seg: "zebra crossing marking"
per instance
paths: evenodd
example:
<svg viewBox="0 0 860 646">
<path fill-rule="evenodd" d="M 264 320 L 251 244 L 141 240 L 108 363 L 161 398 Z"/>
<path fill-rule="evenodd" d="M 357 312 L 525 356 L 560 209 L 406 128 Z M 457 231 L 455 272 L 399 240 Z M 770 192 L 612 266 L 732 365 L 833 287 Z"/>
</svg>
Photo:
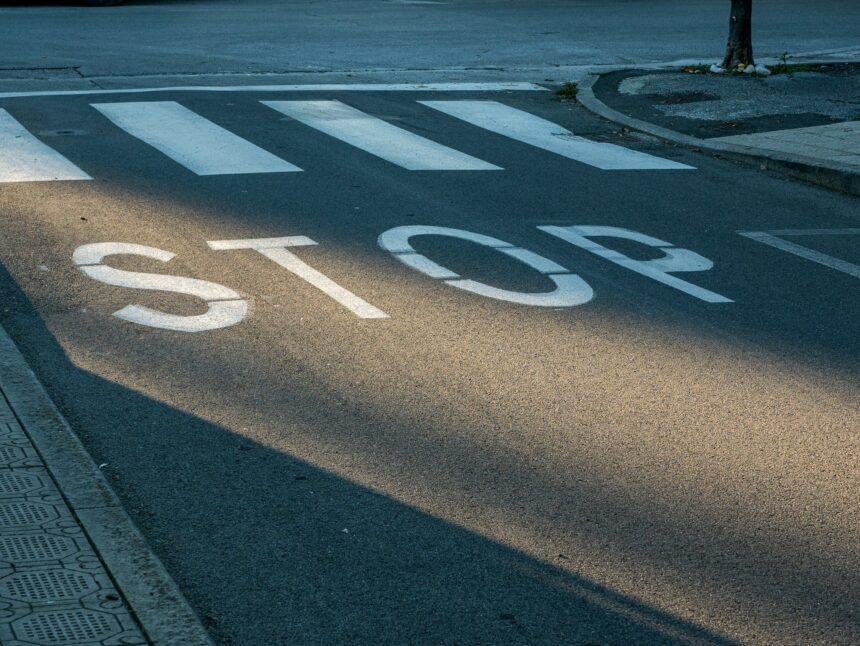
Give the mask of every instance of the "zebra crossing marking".
<svg viewBox="0 0 860 646">
<path fill-rule="evenodd" d="M 0 183 L 46 181 L 69 180 L 88 180 L 92 178 L 61 154 L 38 139 L 4 109 L 0 108 Z"/>
<path fill-rule="evenodd" d="M 337 101 L 261 101 L 266 105 L 308 126 L 376 156 L 409 170 L 437 171 L 442 170 L 462 171 L 471 170 L 502 170 L 498 167 L 410 132 Z"/>
<path fill-rule="evenodd" d="M 690 166 L 612 144 L 596 142 L 575 135 L 563 127 L 542 118 L 495 101 L 477 100 L 452 101 L 419 101 L 419 103 L 484 129 L 604 170 L 660 170 L 677 169 L 694 170 Z"/>
<path fill-rule="evenodd" d="M 200 176 L 296 172 L 303 170 L 174 101 L 143 101 L 139 102 L 91 103 L 93 107 L 122 130 L 153 147 L 182 166 Z M 408 170 L 441 171 L 504 170 L 498 166 L 413 133 L 336 100 L 292 101 L 277 100 L 261 103 L 322 133 Z M 423 105 L 481 128 L 591 166 L 608 170 L 649 170 L 694 169 L 687 165 L 611 144 L 592 141 L 575 135 L 561 126 L 529 113 L 492 100 L 446 101 L 418 101 Z M 73 163 L 31 134 L 5 110 L 0 109 L 0 182 L 42 181 L 92 178 Z"/>
<path fill-rule="evenodd" d="M 123 130 L 153 147 L 199 176 L 289 172 L 302 171 L 298 167 L 272 154 L 173 101 L 98 103 L 91 105 Z"/>
</svg>

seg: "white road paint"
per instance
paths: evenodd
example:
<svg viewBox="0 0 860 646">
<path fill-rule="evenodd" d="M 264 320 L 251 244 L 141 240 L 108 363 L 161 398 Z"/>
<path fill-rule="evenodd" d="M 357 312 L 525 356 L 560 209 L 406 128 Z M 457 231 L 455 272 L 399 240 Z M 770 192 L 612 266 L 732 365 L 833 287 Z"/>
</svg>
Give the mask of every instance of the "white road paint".
<svg viewBox="0 0 860 646">
<path fill-rule="evenodd" d="M 305 236 L 289 236 L 291 237 L 269 238 L 243 239 L 232 240 L 210 241 L 206 243 L 212 250 L 225 250 L 266 249 L 282 247 L 303 246 L 312 246 L 318 243 Z"/>
<path fill-rule="evenodd" d="M 163 291 L 199 297 L 207 303 L 207 312 L 201 315 L 185 316 L 173 315 L 137 305 L 129 305 L 114 313 L 114 316 L 123 320 L 150 327 L 182 332 L 202 332 L 236 325 L 244 319 L 248 310 L 247 302 L 234 291 L 216 283 L 192 278 L 136 272 L 116 269 L 100 263 L 106 258 L 115 255 L 137 255 L 168 263 L 176 254 L 156 248 L 131 243 L 107 242 L 83 245 L 73 252 L 73 262 L 87 275 L 95 280 L 109 285 L 137 289 Z"/>
<path fill-rule="evenodd" d="M 775 236 L 787 237 L 796 236 L 829 236 L 834 235 L 838 236 L 849 235 L 860 235 L 860 228 L 836 228 L 834 229 L 790 229 L 768 230 L 764 232 Z M 738 232 L 743 236 L 746 232 Z M 756 232 L 748 232 L 751 233 L 758 233 Z"/>
<path fill-rule="evenodd" d="M 706 302 L 713 303 L 733 303 L 731 299 L 682 280 L 669 274 L 669 272 L 707 271 L 713 267 L 712 261 L 690 250 L 676 247 L 670 243 L 629 229 L 607 226 L 537 226 L 538 229 L 619 265 Z M 661 249 L 665 255 L 663 258 L 645 261 L 634 260 L 619 252 L 605 247 L 589 238 L 602 237 L 618 238 L 633 241 L 647 246 Z"/>
<path fill-rule="evenodd" d="M 92 178 L 59 153 L 42 142 L 28 131 L 4 109 L 0 108 L 0 183 L 67 180 L 88 180 Z"/>
<path fill-rule="evenodd" d="M 569 307 L 583 304 L 591 300 L 594 294 L 590 286 L 578 276 L 552 261 L 531 251 L 516 247 L 500 239 L 464 230 L 444 227 L 417 225 L 395 227 L 379 235 L 378 243 L 381 248 L 393 254 L 399 261 L 432 278 L 443 279 L 446 284 L 481 296 L 514 303 L 545 307 Z M 411 238 L 420 235 L 432 235 L 452 237 L 472 242 L 495 249 L 504 254 L 516 259 L 548 277 L 557 286 L 553 291 L 544 293 L 529 293 L 504 290 L 476 281 L 463 279 L 457 274 L 416 252 L 409 242 Z"/>
<path fill-rule="evenodd" d="M 409 170 L 424 170 L 428 171 L 449 170 L 457 171 L 474 170 L 500 170 L 498 167 L 417 135 L 337 101 L 262 101 L 268 106 L 306 125 L 358 148 Z"/>
<path fill-rule="evenodd" d="M 91 104 L 95 108 L 123 130 L 150 145 L 193 172 L 200 176 L 238 174 L 292 172 L 302 170 L 173 101 Z"/>
<path fill-rule="evenodd" d="M 813 249 L 782 239 L 782 237 L 799 236 L 844 235 L 860 235 L 860 228 L 849 228 L 847 229 L 832 229 L 828 230 L 816 229 L 781 230 L 761 231 L 737 231 L 740 235 L 814 262 L 860 279 L 860 265 L 855 264 L 829 255 Z"/>
<path fill-rule="evenodd" d="M 2 92 L 0 98 L 13 98 L 63 96 L 78 96 L 124 94 L 139 94 L 169 92 L 307 92 L 448 92 L 536 91 L 545 92 L 548 88 L 529 82 L 461 82 L 446 83 L 386 83 L 328 84 L 278 84 L 256 85 L 214 86 L 176 86 L 110 89 L 98 89 Z"/>
<path fill-rule="evenodd" d="M 336 283 L 322 273 L 308 265 L 287 249 L 287 247 L 317 245 L 315 241 L 303 236 L 277 238 L 211 241 L 207 245 L 214 250 L 226 250 L 253 249 L 301 278 L 324 293 L 359 317 L 365 319 L 381 319 L 388 318 L 387 314 Z"/>
<path fill-rule="evenodd" d="M 675 169 L 694 170 L 694 167 L 611 144 L 595 142 L 575 135 L 561 126 L 529 113 L 516 109 L 495 101 L 465 100 L 461 101 L 419 101 L 424 105 L 487 130 L 598 168 L 608 170 L 668 170 Z"/>
</svg>

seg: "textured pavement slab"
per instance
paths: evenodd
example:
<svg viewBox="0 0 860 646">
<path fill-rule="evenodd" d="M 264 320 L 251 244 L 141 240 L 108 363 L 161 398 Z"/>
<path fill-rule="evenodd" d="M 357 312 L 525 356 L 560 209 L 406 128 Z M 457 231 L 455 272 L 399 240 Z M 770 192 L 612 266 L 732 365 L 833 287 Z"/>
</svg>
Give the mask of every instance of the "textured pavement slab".
<svg viewBox="0 0 860 646">
<path fill-rule="evenodd" d="M 580 83 L 579 101 L 595 113 L 615 123 L 697 150 L 725 156 L 852 195 L 860 194 L 860 175 L 857 171 L 856 111 L 860 103 L 860 66 L 850 62 L 823 64 L 819 62 L 799 67 L 810 72 L 798 72 L 796 68 L 783 68 L 782 73 L 768 77 L 748 77 L 744 75 L 715 75 L 690 66 L 681 71 L 648 72 L 641 70 L 627 70 L 589 76 Z"/>
<path fill-rule="evenodd" d="M 713 140 L 760 148 L 766 150 L 779 151 L 821 160 L 823 162 L 835 162 L 856 167 L 860 173 L 860 120 L 845 123 L 734 136 L 717 138 Z"/>
<path fill-rule="evenodd" d="M 854 120 L 860 115 L 860 64 L 847 62 L 795 66 L 798 70 L 761 77 L 704 73 L 697 67 L 687 67 L 687 71 L 676 70 L 650 71 L 633 69 L 606 73 L 594 84 L 594 95 L 608 106 L 624 114 L 683 134 L 700 138 L 710 138 L 816 126 Z"/>
<path fill-rule="evenodd" d="M 6 646 L 38 645 L 43 646 L 75 644 L 94 646 L 149 644 L 111 580 L 104 564 L 95 553 L 81 526 L 71 512 L 41 458 L 5 400 L 0 393 L 0 642 Z"/>
<path fill-rule="evenodd" d="M 197 618 L 124 510 L 101 472 L 107 464 L 96 465 L 47 394 L 4 329 L 0 327 L 0 644 L 47 646 L 144 644 L 177 644 L 207 646 L 212 643 Z"/>
<path fill-rule="evenodd" d="M 654 97 L 655 109 L 667 115 L 710 121 L 736 121 L 771 115 L 818 114 L 838 120 L 850 119 L 860 114 L 860 75 L 848 66 L 843 73 L 835 73 L 831 67 L 831 74 L 809 71 L 758 78 L 730 75 L 678 73 L 647 74 L 626 78 L 619 83 L 618 90 L 621 94 Z M 661 101 L 655 97 L 663 97 L 670 100 Z M 678 101 L 669 101 L 677 95 Z"/>
</svg>

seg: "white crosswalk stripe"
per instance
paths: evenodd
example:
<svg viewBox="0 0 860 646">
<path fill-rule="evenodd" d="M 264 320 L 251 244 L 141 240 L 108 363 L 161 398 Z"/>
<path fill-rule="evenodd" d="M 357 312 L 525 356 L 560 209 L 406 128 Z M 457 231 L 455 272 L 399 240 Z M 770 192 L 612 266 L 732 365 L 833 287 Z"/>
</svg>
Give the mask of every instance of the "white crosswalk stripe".
<svg viewBox="0 0 860 646">
<path fill-rule="evenodd" d="M 647 170 L 692 169 L 694 167 L 611 144 L 596 142 L 575 135 L 563 127 L 529 113 L 516 109 L 495 101 L 465 100 L 461 101 L 419 101 L 424 105 L 487 130 L 601 169 L 610 170 Z"/>
<path fill-rule="evenodd" d="M 419 136 L 337 101 L 263 101 L 264 104 L 304 124 L 372 154 L 409 170 L 439 171 L 501 170 L 499 167 Z"/>
<path fill-rule="evenodd" d="M 5 110 L 0 107 L 0 183 L 69 180 L 88 180 L 92 178 L 58 152 L 42 142 L 27 130 Z"/>
<path fill-rule="evenodd" d="M 201 176 L 296 172 L 303 170 L 174 101 L 132 101 L 113 103 L 92 103 L 92 107 L 125 132 L 146 143 L 189 170 Z M 358 149 L 409 170 L 441 171 L 504 170 L 498 166 L 418 135 L 336 100 L 290 101 L 261 101 L 261 103 L 307 126 Z M 595 142 L 573 134 L 563 127 L 530 113 L 490 100 L 446 100 L 442 101 L 418 101 L 422 105 L 480 128 L 597 168 L 609 170 L 694 170 L 691 166 L 608 143 Z M 61 180 L 86 180 L 92 178 L 68 159 L 37 138 L 6 111 L 0 108 L 0 183 Z M 296 136 L 281 129 L 275 136 Z"/>
<path fill-rule="evenodd" d="M 168 101 L 91 104 L 119 127 L 153 147 L 193 172 L 201 176 L 240 174 L 293 172 L 302 170 L 195 113 L 176 102 Z"/>
</svg>

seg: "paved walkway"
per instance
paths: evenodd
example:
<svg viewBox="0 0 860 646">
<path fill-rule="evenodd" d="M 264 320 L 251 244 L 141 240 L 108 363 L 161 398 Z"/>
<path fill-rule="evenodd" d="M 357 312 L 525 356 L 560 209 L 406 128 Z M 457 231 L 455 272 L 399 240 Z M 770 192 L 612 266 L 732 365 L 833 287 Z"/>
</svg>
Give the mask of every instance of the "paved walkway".
<svg viewBox="0 0 860 646">
<path fill-rule="evenodd" d="M 803 128 L 791 129 L 715 138 L 710 140 L 747 146 L 799 155 L 825 162 L 835 162 L 855 167 L 860 173 L 860 121 L 852 121 L 844 123 Z"/>
<path fill-rule="evenodd" d="M 810 71 L 751 78 L 744 76 L 664 72 L 624 78 L 618 85 L 618 93 L 632 97 L 641 97 L 651 103 L 654 110 L 667 116 L 710 122 L 741 121 L 776 115 L 821 115 L 830 119 L 847 120 L 854 118 L 860 110 L 858 95 L 860 88 L 860 77 L 855 66 L 842 68 L 834 66 L 821 66 L 825 72 Z M 686 127 L 697 127 L 691 123 Z"/>
<path fill-rule="evenodd" d="M 0 326 L 0 643 L 4 646 L 110 646 L 142 644 L 164 645 L 175 644 L 206 646 L 211 643 L 185 600 L 126 514 L 106 480 L 52 402 L 5 331 Z"/>
<path fill-rule="evenodd" d="M 44 463 L 4 397 L 0 401 L 0 578 L 0 643 L 57 644 L 146 644 L 147 641 L 109 577 L 104 565 L 96 555 L 82 528 L 69 509 Z"/>
<path fill-rule="evenodd" d="M 765 78 L 704 74 L 695 66 L 673 71 L 623 70 L 585 78 L 578 86 L 577 100 L 592 111 L 614 122 L 688 147 L 742 160 L 752 160 L 759 166 L 850 194 L 860 194 L 860 66 L 855 62 L 810 62 L 776 70 L 786 72 Z"/>
</svg>

